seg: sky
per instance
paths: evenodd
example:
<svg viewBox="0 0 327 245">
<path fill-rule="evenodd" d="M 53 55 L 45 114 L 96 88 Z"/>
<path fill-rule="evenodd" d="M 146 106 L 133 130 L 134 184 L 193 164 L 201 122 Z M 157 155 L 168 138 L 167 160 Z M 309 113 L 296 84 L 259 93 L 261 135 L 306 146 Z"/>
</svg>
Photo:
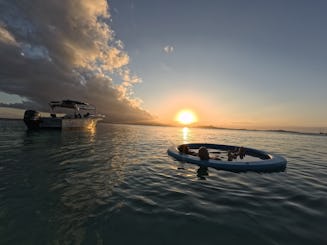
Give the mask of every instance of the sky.
<svg viewBox="0 0 327 245">
<path fill-rule="evenodd" d="M 173 123 L 178 112 L 183 109 L 191 110 L 197 115 L 199 125 L 209 125 L 225 127 L 278 129 L 292 127 L 327 127 L 327 113 L 325 108 L 327 104 L 327 28 L 326 1 L 315 1 L 221 0 L 108 0 L 63 1 L 51 0 L 46 1 L 36 0 L 31 1 L 1 0 L 0 5 L 0 105 L 23 108 L 34 106 L 41 109 L 50 100 L 65 98 L 85 100 L 97 105 L 98 111 L 108 115 L 111 121 L 155 121 L 163 123 Z"/>
</svg>

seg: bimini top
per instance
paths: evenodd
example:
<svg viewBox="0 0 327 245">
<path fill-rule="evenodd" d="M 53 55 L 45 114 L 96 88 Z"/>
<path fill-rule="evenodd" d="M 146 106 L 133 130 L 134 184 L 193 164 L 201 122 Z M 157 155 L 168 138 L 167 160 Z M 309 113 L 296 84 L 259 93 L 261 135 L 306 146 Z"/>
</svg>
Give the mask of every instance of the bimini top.
<svg viewBox="0 0 327 245">
<path fill-rule="evenodd" d="M 185 154 L 178 151 L 178 146 L 173 146 L 168 148 L 167 153 L 172 157 L 179 161 L 186 162 L 206 167 L 212 167 L 218 169 L 232 171 L 236 172 L 245 171 L 270 172 L 277 171 L 281 171 L 285 170 L 287 162 L 286 159 L 281 156 L 274 154 L 270 154 L 263 151 L 244 147 L 243 148 L 245 155 L 244 159 L 237 159 L 230 161 L 226 160 L 228 159 L 220 156 L 225 153 L 227 155 L 227 151 L 232 151 L 237 148 L 236 146 L 215 144 L 199 143 L 194 143 L 190 144 L 186 144 L 191 151 L 197 149 L 201 147 L 206 147 L 211 155 L 217 153 L 220 155 L 216 158 L 211 158 L 208 160 L 202 160 L 195 154 Z M 212 152 L 213 149 L 217 152 Z"/>
<path fill-rule="evenodd" d="M 71 100 L 64 100 L 60 101 L 53 101 L 49 102 L 51 109 L 54 109 L 56 107 L 67 108 L 79 110 L 81 109 L 84 110 L 94 110 L 96 109 L 95 106 L 88 104 L 88 103 Z"/>
</svg>

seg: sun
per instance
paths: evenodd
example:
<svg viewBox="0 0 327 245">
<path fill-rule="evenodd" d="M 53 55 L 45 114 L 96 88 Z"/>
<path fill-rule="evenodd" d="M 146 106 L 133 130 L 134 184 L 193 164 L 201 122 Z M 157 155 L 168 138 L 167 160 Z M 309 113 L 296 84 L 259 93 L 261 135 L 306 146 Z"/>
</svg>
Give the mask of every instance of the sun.
<svg viewBox="0 0 327 245">
<path fill-rule="evenodd" d="M 197 117 L 196 117 L 195 113 L 190 110 L 182 110 L 177 114 L 176 119 L 179 123 L 186 125 L 194 123 L 197 121 Z"/>
</svg>

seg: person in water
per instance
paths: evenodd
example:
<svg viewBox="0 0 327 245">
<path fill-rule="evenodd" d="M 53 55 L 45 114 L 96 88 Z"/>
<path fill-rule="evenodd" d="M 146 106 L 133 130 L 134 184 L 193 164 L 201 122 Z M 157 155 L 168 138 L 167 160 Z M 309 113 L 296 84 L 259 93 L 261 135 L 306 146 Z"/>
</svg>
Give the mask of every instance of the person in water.
<svg viewBox="0 0 327 245">
<path fill-rule="evenodd" d="M 198 155 L 201 160 L 208 160 L 210 159 L 209 154 L 209 153 L 206 147 L 202 146 L 199 148 Z"/>
<path fill-rule="evenodd" d="M 233 160 L 238 158 L 236 157 L 240 157 L 240 159 L 243 159 L 245 156 L 245 149 L 242 145 L 240 148 L 236 148 L 233 150 L 229 150 L 227 154 L 229 155 L 227 155 L 228 157 L 228 161 L 232 161 Z"/>
<path fill-rule="evenodd" d="M 195 152 L 191 151 L 190 150 L 187 144 L 183 144 L 179 146 L 178 145 L 178 149 L 180 153 L 193 155 L 197 155 Z"/>
<path fill-rule="evenodd" d="M 211 159 L 218 160 L 223 160 L 218 156 L 214 157 L 210 157 L 210 156 L 209 152 L 207 148 L 203 146 L 202 146 L 199 148 L 198 155 L 201 161 L 202 160 L 207 160 Z"/>
<path fill-rule="evenodd" d="M 241 158 L 239 159 L 243 159 L 245 156 L 245 148 L 242 146 L 241 146 L 238 151 L 238 156 Z"/>
</svg>

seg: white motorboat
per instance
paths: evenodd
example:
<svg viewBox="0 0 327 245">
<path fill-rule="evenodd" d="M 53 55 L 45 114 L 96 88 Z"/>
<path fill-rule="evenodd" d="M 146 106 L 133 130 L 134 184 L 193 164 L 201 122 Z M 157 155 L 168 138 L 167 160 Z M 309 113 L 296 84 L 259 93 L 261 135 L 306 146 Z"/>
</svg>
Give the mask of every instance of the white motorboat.
<svg viewBox="0 0 327 245">
<path fill-rule="evenodd" d="M 26 125 L 29 129 L 36 129 L 45 128 L 52 129 L 75 128 L 94 128 L 99 120 L 103 120 L 104 115 L 97 114 L 92 112 L 96 112 L 96 108 L 92 105 L 83 102 L 71 100 L 65 100 L 61 101 L 53 101 L 49 103 L 51 110 L 50 116 L 42 117 L 40 112 L 33 110 L 26 110 L 24 114 L 24 121 Z M 56 108 L 67 108 L 75 111 L 71 114 L 56 114 L 55 111 Z"/>
</svg>

